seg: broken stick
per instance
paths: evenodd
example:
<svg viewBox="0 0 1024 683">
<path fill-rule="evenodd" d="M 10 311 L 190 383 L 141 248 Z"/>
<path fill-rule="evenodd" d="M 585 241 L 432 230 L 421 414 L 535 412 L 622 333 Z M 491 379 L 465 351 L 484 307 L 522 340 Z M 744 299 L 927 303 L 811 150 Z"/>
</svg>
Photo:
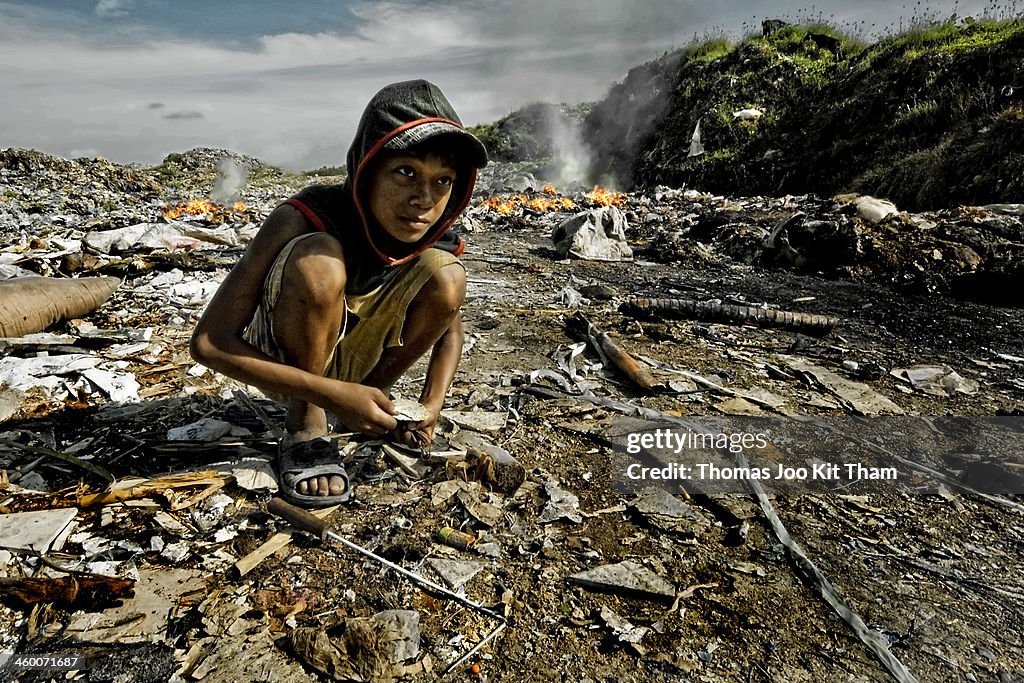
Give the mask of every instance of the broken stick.
<svg viewBox="0 0 1024 683">
<path fill-rule="evenodd" d="M 76 574 L 72 576 L 35 578 L 0 577 L 0 597 L 9 598 L 20 606 L 25 607 L 41 603 L 53 602 L 65 607 L 92 611 L 109 605 L 122 598 L 134 596 L 134 580 L 122 578 L 88 574 Z"/>
<path fill-rule="evenodd" d="M 236 562 L 233 566 L 231 572 L 231 578 L 237 579 L 244 576 L 261 563 L 265 559 L 290 543 L 293 535 L 293 528 L 277 533 L 253 551 Z M 311 514 L 323 520 L 340 507 L 336 505 L 312 511 Z"/>
<path fill-rule="evenodd" d="M 647 369 L 642 366 L 633 358 L 612 341 L 608 334 L 600 331 L 584 316 L 578 312 L 566 320 L 566 326 L 571 333 L 591 343 L 595 349 L 610 361 L 633 382 L 647 392 L 657 392 L 658 382 Z"/>
<path fill-rule="evenodd" d="M 219 472 L 211 470 L 179 474 L 141 482 L 135 485 L 115 489 L 102 493 L 82 495 L 77 497 L 76 503 L 78 507 L 83 508 L 120 502 L 146 497 L 155 494 L 163 496 L 168 502 L 172 511 L 188 507 L 213 494 L 227 483 L 227 478 Z M 180 490 L 201 487 L 199 491 L 191 495 L 186 495 Z"/>
</svg>

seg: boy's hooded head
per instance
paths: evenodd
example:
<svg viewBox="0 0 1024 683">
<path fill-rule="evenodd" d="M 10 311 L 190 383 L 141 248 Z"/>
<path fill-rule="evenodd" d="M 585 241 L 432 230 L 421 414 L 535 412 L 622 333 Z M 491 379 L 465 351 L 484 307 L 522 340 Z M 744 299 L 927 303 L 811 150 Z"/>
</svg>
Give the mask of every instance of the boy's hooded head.
<svg viewBox="0 0 1024 683">
<path fill-rule="evenodd" d="M 371 99 L 363 113 L 347 158 L 348 167 L 354 198 L 370 243 L 385 262 L 394 265 L 409 260 L 427 248 L 445 232 L 470 201 L 478 169 L 487 163 L 486 149 L 478 139 L 466 131 L 452 106 L 437 86 L 424 79 L 395 83 L 384 87 Z M 450 159 L 456 170 L 451 195 L 441 216 L 420 240 L 411 245 L 397 245 L 385 239 L 371 218 L 368 180 L 379 163 L 393 153 L 404 153 Z"/>
</svg>

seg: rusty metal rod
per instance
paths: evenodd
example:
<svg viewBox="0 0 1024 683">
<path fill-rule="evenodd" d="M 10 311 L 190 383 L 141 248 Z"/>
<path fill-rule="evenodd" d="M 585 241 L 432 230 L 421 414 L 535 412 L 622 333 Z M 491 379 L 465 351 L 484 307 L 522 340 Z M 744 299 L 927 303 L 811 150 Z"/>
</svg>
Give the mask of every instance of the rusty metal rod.
<svg viewBox="0 0 1024 683">
<path fill-rule="evenodd" d="M 826 335 L 833 330 L 839 321 L 838 317 L 758 307 L 706 302 L 686 299 L 629 297 L 620 307 L 621 312 L 634 317 L 649 316 L 669 318 L 683 318 L 741 324 L 753 324 L 764 327 L 778 327 L 820 336 Z"/>
<path fill-rule="evenodd" d="M 325 541 L 329 538 L 393 570 L 410 579 L 487 616 L 505 622 L 505 617 L 440 585 L 406 569 L 333 532 L 326 523 L 307 511 L 296 507 L 279 498 L 273 498 L 267 505 L 268 511 L 284 519 L 296 527 L 315 534 Z"/>
</svg>

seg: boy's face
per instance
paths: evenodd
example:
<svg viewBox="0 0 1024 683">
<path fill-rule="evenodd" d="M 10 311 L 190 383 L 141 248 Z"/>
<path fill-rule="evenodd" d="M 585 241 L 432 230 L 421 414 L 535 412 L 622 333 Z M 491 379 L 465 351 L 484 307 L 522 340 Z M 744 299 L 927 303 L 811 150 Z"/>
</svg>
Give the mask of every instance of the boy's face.
<svg viewBox="0 0 1024 683">
<path fill-rule="evenodd" d="M 449 199 L 454 185 L 456 171 L 452 164 L 434 153 L 420 156 L 404 152 L 383 151 L 372 173 L 369 184 L 369 206 L 371 214 L 381 228 L 394 239 L 404 243 L 413 243 L 421 239 L 442 215 Z"/>
</svg>

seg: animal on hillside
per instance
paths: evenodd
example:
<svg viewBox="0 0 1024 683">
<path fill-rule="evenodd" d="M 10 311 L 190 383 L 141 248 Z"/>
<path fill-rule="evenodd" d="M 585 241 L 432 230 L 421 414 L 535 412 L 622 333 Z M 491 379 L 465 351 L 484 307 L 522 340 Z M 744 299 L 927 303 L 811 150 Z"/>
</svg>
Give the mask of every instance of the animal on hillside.
<svg viewBox="0 0 1024 683">
<path fill-rule="evenodd" d="M 825 34 L 813 32 L 808 32 L 803 41 L 810 41 L 814 43 L 817 48 L 829 51 L 838 58 L 843 58 L 842 43 L 838 38 Z"/>
<path fill-rule="evenodd" d="M 763 37 L 767 37 L 773 33 L 789 25 L 788 22 L 778 19 L 766 19 L 762 21 L 762 33 Z"/>
</svg>

